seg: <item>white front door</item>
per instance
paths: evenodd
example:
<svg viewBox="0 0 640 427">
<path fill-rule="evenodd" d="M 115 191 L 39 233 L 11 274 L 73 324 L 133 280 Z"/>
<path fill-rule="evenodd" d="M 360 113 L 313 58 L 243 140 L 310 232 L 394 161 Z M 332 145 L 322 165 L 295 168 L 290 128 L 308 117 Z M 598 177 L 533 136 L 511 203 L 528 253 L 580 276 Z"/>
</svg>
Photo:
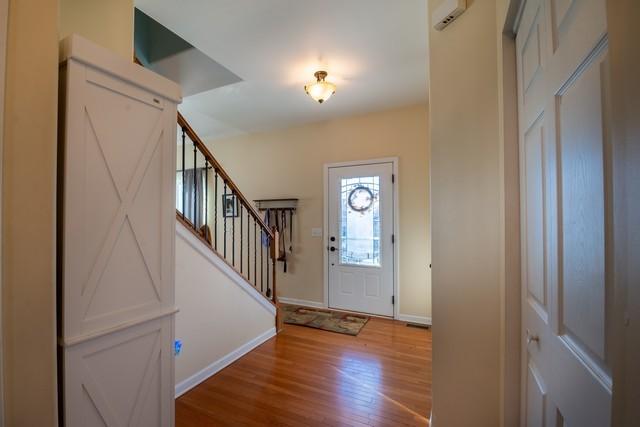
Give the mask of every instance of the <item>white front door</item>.
<svg viewBox="0 0 640 427">
<path fill-rule="evenodd" d="M 611 374 L 611 310 L 612 294 L 610 149 L 607 134 L 607 76 L 608 62 L 605 0 L 526 0 L 517 33 L 518 94 L 519 98 L 522 235 L 522 347 L 522 425 L 530 427 L 558 426 L 605 427 L 610 425 L 612 379 Z"/>
<path fill-rule="evenodd" d="M 394 273 L 393 227 L 394 206 L 393 163 L 389 162 L 351 166 L 330 167 L 328 175 L 328 247 L 329 307 L 333 308 L 393 317 L 394 291 L 393 279 Z"/>
</svg>

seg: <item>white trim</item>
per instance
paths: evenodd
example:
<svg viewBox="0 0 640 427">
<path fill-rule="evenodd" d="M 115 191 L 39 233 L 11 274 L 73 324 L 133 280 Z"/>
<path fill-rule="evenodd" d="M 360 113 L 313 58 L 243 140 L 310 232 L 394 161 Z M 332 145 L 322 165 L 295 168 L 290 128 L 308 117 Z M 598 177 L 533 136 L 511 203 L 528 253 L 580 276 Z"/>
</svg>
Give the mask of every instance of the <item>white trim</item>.
<svg viewBox="0 0 640 427">
<path fill-rule="evenodd" d="M 432 321 L 431 317 L 421 316 L 409 315 L 403 314 L 399 314 L 397 318 L 397 320 L 405 321 L 406 322 L 424 325 L 428 325 L 430 326 L 432 325 Z"/>
<path fill-rule="evenodd" d="M 120 79 L 176 103 L 182 102 L 181 88 L 178 84 L 148 69 L 137 65 L 130 59 L 126 59 L 115 53 L 77 34 L 73 34 L 60 41 L 59 58 L 60 66 L 71 59 L 105 73 L 116 76 Z"/>
<path fill-rule="evenodd" d="M 395 302 L 393 309 L 393 318 L 398 320 L 400 303 L 400 294 L 399 290 L 400 276 L 399 270 L 400 260 L 400 253 L 399 249 L 400 245 L 399 220 L 400 214 L 399 205 L 399 175 L 398 171 L 399 161 L 399 157 L 388 157 L 386 158 L 380 158 L 364 160 L 329 163 L 324 164 L 323 169 L 323 249 L 323 279 L 324 307 L 328 307 L 329 301 L 329 262 L 327 249 L 329 245 L 328 238 L 328 232 L 329 228 L 328 221 L 328 189 L 329 169 L 331 168 L 391 163 L 392 165 L 392 173 L 394 177 L 393 190 L 393 228 L 394 240 L 393 251 L 394 255 L 393 270 L 394 283 L 393 283 Z"/>
<path fill-rule="evenodd" d="M 188 244 L 205 258 L 209 263 L 222 272 L 230 279 L 239 286 L 251 297 L 266 309 L 273 315 L 276 316 L 276 307 L 244 279 L 241 275 L 218 256 L 198 238 L 184 225 L 176 220 L 176 234 L 180 237 Z"/>
<path fill-rule="evenodd" d="M 190 377 L 175 385 L 175 397 L 177 398 L 237 360 L 276 335 L 276 328 L 273 327 L 265 332 L 249 341 L 206 367 Z"/>
<path fill-rule="evenodd" d="M 58 343 L 64 347 L 71 347 L 106 335 L 110 335 L 125 329 L 127 329 L 140 324 L 145 323 L 165 317 L 174 315 L 179 311 L 176 307 L 165 309 L 129 320 L 111 327 L 68 338 L 59 339 Z"/>
<path fill-rule="evenodd" d="M 283 297 L 278 296 L 278 302 L 281 303 L 288 304 L 297 305 L 314 308 L 327 308 L 327 305 L 325 303 L 321 302 L 291 298 Z"/>
<path fill-rule="evenodd" d="M 510 0 L 509 2 L 507 15 L 505 20 L 504 29 L 505 32 L 514 38 L 517 33 L 518 28 L 526 5 L 526 0 Z"/>
</svg>

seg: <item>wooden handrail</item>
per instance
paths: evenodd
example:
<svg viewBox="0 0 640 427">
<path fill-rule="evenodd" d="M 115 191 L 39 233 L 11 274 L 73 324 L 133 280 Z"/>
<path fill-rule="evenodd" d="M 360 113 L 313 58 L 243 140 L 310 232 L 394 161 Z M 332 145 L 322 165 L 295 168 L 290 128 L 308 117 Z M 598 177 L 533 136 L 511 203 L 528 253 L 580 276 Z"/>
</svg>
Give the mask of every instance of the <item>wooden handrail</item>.
<svg viewBox="0 0 640 427">
<path fill-rule="evenodd" d="M 262 233 L 266 234 L 269 239 L 269 247 L 267 251 L 266 270 L 267 275 L 266 280 L 266 295 L 263 289 L 262 275 L 264 271 L 262 261 L 262 245 L 260 252 L 260 261 L 261 265 L 260 272 L 260 290 L 258 287 L 257 275 L 252 284 L 249 278 L 251 265 L 247 264 L 247 276 L 242 273 L 242 245 L 240 249 L 240 270 L 236 267 L 233 256 L 230 263 L 226 256 L 226 230 L 224 235 L 225 243 L 224 254 L 217 251 L 217 233 L 213 245 L 210 234 L 207 238 L 207 224 L 199 229 L 184 213 L 176 210 L 176 218 L 206 245 L 210 247 L 227 265 L 235 270 L 264 297 L 276 306 L 276 328 L 282 321 L 277 304 L 276 279 L 276 263 L 278 251 L 278 243 L 279 235 L 277 229 L 268 226 L 255 208 L 242 193 L 238 187 L 183 116 L 178 111 L 177 116 L 177 123 L 183 132 L 183 143 L 187 144 L 184 138 L 186 135 L 193 143 L 196 150 L 200 152 L 207 162 L 216 171 L 216 198 L 218 177 L 222 179 L 225 184 L 225 195 L 228 188 L 233 195 L 239 199 L 239 203 L 246 208 L 247 214 L 252 216 L 254 220 L 254 274 L 256 267 L 257 258 L 256 245 L 257 231 L 255 227 L 259 224 Z M 134 62 L 143 67 L 145 67 L 134 54 Z M 184 174 L 184 146 L 183 148 L 183 178 Z M 194 169 L 196 152 L 194 149 Z M 247 227 L 250 222 L 247 215 Z M 260 245 L 264 244 L 261 236 Z M 242 244 L 242 233 L 239 238 Z M 249 251 L 247 261 L 248 263 L 250 258 Z M 269 284 L 270 274 L 272 278 Z M 215 200 L 216 206 L 219 201 Z"/>
<path fill-rule="evenodd" d="M 178 111 L 177 123 L 184 130 L 186 134 L 193 142 L 209 163 L 211 164 L 218 174 L 232 191 L 240 200 L 245 207 L 251 214 L 259 225 L 260 225 L 264 232 L 268 234 L 272 239 L 275 238 L 274 234 L 270 227 L 266 224 L 258 212 L 242 193 L 224 169 L 211 153 L 206 146 L 183 116 Z"/>
</svg>

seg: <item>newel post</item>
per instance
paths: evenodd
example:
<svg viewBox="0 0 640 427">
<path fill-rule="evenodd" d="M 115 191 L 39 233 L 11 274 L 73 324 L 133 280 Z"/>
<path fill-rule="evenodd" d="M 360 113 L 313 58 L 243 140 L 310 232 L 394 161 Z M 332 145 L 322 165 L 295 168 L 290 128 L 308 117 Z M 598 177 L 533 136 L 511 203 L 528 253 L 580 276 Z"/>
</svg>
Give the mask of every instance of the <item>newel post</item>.
<svg viewBox="0 0 640 427">
<path fill-rule="evenodd" d="M 276 331 L 279 332 L 283 329 L 283 317 L 278 303 L 277 296 L 276 275 L 277 261 L 279 254 L 279 233 L 276 227 L 274 225 L 271 229 L 274 236 L 271 243 L 270 251 L 272 266 L 272 300 L 276 307 L 276 317 L 275 321 L 276 325 Z"/>
<path fill-rule="evenodd" d="M 279 233 L 276 227 L 272 225 L 273 238 L 271 242 L 270 252 L 271 256 L 272 267 L 272 301 L 277 304 L 276 283 L 276 265 L 279 254 Z"/>
</svg>

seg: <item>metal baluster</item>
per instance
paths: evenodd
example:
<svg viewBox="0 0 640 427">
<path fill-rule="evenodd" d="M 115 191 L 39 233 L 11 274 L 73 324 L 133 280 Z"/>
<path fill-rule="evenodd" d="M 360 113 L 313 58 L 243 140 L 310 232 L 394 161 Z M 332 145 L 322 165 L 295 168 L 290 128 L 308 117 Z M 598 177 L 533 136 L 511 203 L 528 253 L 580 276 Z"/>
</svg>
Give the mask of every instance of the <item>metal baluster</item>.
<svg viewBox="0 0 640 427">
<path fill-rule="evenodd" d="M 235 217 L 236 197 L 235 192 L 232 188 L 232 208 L 233 206 L 232 215 L 233 213 L 232 220 L 232 266 L 236 267 L 235 266 L 235 229 L 236 215 Z"/>
<path fill-rule="evenodd" d="M 274 254 L 271 260 L 272 264 L 272 288 L 268 287 L 267 288 L 267 297 L 271 298 L 275 303 L 275 293 L 277 265 L 277 261 L 278 253 L 274 251 Z M 272 231 L 275 239 L 276 233 L 276 229 L 272 227 Z M 274 242 L 274 249 L 275 247 L 275 240 Z"/>
<path fill-rule="evenodd" d="M 205 232 L 207 228 L 208 224 L 208 170 L 209 166 L 208 163 L 208 159 L 205 158 L 205 181 L 204 198 L 205 213 L 204 218 Z M 205 236 L 205 241 L 207 237 L 205 233 Z"/>
<path fill-rule="evenodd" d="M 261 260 L 260 264 L 261 268 L 260 281 L 260 289 L 262 293 L 264 291 L 263 284 L 264 267 L 263 254 L 263 243 L 262 239 L 263 233 L 261 230 L 260 241 L 260 249 L 261 247 L 260 254 L 260 260 Z"/>
<path fill-rule="evenodd" d="M 182 127 L 182 184 L 182 215 L 183 221 L 185 218 L 185 205 L 186 201 L 185 194 L 185 158 L 186 136 L 186 131 L 184 127 Z"/>
<path fill-rule="evenodd" d="M 257 249 L 256 245 L 257 229 L 257 222 L 255 218 L 254 219 L 254 286 L 257 287 Z"/>
<path fill-rule="evenodd" d="M 269 235 L 267 239 L 268 245 L 268 251 L 266 267 L 266 271 L 267 275 L 266 274 L 266 279 L 267 295 L 269 291 L 270 274 L 269 276 L 269 259 L 271 251 L 271 238 Z"/>
<path fill-rule="evenodd" d="M 217 227 L 218 220 L 217 216 L 218 210 L 218 172 L 215 168 L 214 199 L 214 248 L 217 252 L 218 234 L 218 225 Z"/>
<path fill-rule="evenodd" d="M 223 204 L 222 210 L 224 223 L 223 224 L 224 229 L 223 232 L 223 256 L 226 261 L 227 253 L 227 217 L 225 209 L 227 207 Z M 224 183 L 224 192 L 223 201 L 226 201 L 227 189 L 227 183 L 225 178 Z"/>
<path fill-rule="evenodd" d="M 195 140 L 193 143 L 194 154 L 193 177 L 194 198 L 193 205 L 193 226 L 196 231 L 198 231 L 197 222 L 197 185 L 196 174 L 197 170 L 196 165 L 197 167 L 197 150 Z"/>
<path fill-rule="evenodd" d="M 242 275 L 243 271 L 243 214 L 242 216 L 243 210 L 243 206 L 241 203 L 240 206 L 239 214 L 240 220 L 240 272 Z M 249 267 L 248 264 L 247 267 Z"/>
</svg>

